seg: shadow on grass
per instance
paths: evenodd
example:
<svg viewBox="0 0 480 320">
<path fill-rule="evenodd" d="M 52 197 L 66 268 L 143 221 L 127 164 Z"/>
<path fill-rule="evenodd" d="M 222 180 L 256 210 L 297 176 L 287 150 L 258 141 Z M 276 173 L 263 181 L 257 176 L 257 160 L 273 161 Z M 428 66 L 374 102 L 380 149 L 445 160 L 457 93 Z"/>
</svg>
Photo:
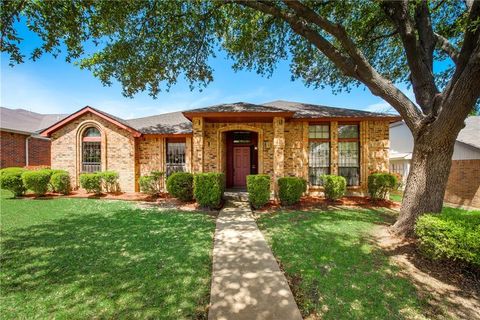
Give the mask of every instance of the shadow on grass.
<svg viewBox="0 0 480 320">
<path fill-rule="evenodd" d="M 1 279 L 3 318 L 47 318 L 51 317 L 74 318 L 206 318 L 206 307 L 208 303 L 211 266 L 211 254 L 214 223 L 210 218 L 200 215 L 176 212 L 164 213 L 127 209 L 117 209 L 107 214 L 85 213 L 30 226 L 8 230 L 2 234 Z"/>
<path fill-rule="evenodd" d="M 343 209 L 327 210 L 329 211 L 293 212 L 283 212 L 273 215 L 262 216 L 259 221 L 259 225 L 266 234 L 275 255 L 286 273 L 298 304 L 304 316 L 310 316 L 326 319 L 372 319 L 411 318 L 422 314 L 422 302 L 416 295 L 415 289 L 409 281 L 398 276 L 395 267 L 389 264 L 387 256 L 373 245 L 369 232 L 375 225 L 386 224 L 385 219 L 389 219 L 382 210 L 354 209 Z"/>
</svg>

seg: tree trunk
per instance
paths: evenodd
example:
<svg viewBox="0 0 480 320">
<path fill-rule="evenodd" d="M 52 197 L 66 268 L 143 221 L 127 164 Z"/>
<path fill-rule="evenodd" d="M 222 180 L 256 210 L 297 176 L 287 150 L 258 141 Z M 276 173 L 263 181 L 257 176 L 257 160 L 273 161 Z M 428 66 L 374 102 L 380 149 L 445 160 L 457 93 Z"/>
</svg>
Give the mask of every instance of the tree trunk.
<svg viewBox="0 0 480 320">
<path fill-rule="evenodd" d="M 442 210 L 443 200 L 451 166 L 451 160 L 458 131 L 456 130 L 451 131 L 443 130 L 443 132 L 425 134 L 414 140 L 414 147 L 411 166 L 407 181 L 399 216 L 396 222 L 392 227 L 392 230 L 395 234 L 408 237 L 413 235 L 415 221 L 419 215 L 430 212 L 437 213 Z"/>
</svg>

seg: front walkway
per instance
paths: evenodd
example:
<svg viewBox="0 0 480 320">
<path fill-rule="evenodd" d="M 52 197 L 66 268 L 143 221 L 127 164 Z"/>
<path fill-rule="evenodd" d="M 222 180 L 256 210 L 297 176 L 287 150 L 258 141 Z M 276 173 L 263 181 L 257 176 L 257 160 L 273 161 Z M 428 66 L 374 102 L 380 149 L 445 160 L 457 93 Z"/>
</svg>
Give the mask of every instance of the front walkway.
<svg viewBox="0 0 480 320">
<path fill-rule="evenodd" d="M 287 319 L 294 320 L 302 318 L 286 280 L 261 232 L 252 217 L 248 202 L 240 196 L 228 200 L 224 208 L 220 213 L 217 220 L 213 256 L 213 269 L 209 316 L 209 320 L 256 319 Z"/>
</svg>

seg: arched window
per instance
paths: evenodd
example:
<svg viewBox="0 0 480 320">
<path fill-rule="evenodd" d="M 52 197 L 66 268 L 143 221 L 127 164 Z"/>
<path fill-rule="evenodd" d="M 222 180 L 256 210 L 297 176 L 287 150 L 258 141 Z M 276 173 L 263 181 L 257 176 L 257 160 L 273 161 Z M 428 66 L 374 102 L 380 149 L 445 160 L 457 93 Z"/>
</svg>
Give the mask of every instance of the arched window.
<svg viewBox="0 0 480 320">
<path fill-rule="evenodd" d="M 101 171 L 101 133 L 97 128 L 93 127 L 88 127 L 84 132 L 82 136 L 82 172 L 88 173 Z"/>
</svg>

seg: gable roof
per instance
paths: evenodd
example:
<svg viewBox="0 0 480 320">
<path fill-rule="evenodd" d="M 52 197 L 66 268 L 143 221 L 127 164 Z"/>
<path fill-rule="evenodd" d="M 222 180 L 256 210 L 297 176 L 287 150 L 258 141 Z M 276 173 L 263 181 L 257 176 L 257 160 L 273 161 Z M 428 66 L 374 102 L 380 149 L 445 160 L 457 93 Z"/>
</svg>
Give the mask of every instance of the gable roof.
<svg viewBox="0 0 480 320">
<path fill-rule="evenodd" d="M 87 113 L 92 113 L 119 127 L 128 131 L 132 133 L 136 137 L 142 136 L 140 132 L 130 126 L 126 121 L 122 119 L 99 110 L 89 106 L 83 108 L 45 129 L 41 133 L 42 136 L 50 136 L 51 133 L 57 130 L 70 122 L 75 119 Z"/>
<path fill-rule="evenodd" d="M 67 123 L 87 112 L 91 112 L 131 132 L 136 136 L 143 134 L 161 134 L 165 135 L 174 134 L 192 134 L 192 129 L 191 118 L 196 115 L 206 115 L 220 118 L 233 115 L 237 116 L 266 117 L 282 116 L 288 118 L 307 119 L 320 118 L 345 119 L 360 118 L 389 120 L 391 122 L 399 120 L 399 116 L 394 115 L 341 108 L 328 107 L 326 106 L 284 101 L 279 100 L 263 104 L 254 104 L 242 102 L 213 105 L 213 106 L 188 110 L 181 112 L 174 112 L 157 115 L 125 120 L 89 106 L 83 108 L 44 130 L 41 135 L 47 136 Z"/>
<path fill-rule="evenodd" d="M 68 116 L 65 114 L 42 114 L 22 109 L 13 109 L 2 107 L 0 107 L 0 129 L 8 131 L 31 135 L 31 134 L 35 134 Z"/>
</svg>

